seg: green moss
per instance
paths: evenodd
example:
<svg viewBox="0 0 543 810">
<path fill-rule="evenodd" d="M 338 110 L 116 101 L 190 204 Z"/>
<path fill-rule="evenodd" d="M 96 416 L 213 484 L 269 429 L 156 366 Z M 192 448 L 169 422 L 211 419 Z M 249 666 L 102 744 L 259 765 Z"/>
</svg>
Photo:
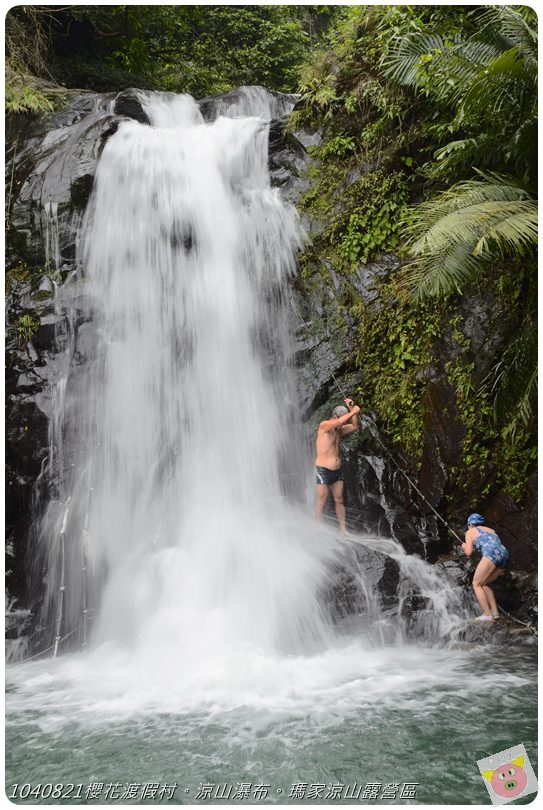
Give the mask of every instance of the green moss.
<svg viewBox="0 0 543 810">
<path fill-rule="evenodd" d="M 302 209 L 315 220 L 326 223 L 323 228 L 313 239 L 301 256 L 302 274 L 311 276 L 316 256 L 325 256 L 341 272 L 348 274 L 361 265 L 373 260 L 383 253 L 398 250 L 398 231 L 405 218 L 405 211 L 408 198 L 408 182 L 403 172 L 370 171 L 348 185 L 349 164 L 342 164 L 335 158 L 323 161 L 310 169 L 310 176 L 314 182 L 302 201 Z"/>
<path fill-rule="evenodd" d="M 456 357 L 445 364 L 448 381 L 456 392 L 456 402 L 459 418 L 465 430 L 460 468 L 452 471 L 452 483 L 456 489 L 466 495 L 476 490 L 483 499 L 497 489 L 503 489 L 520 504 L 525 499 L 529 479 L 534 472 L 537 455 L 537 451 L 531 429 L 526 428 L 513 432 L 499 425 L 495 412 L 492 390 L 487 386 L 475 386 L 474 377 L 476 369 L 470 341 L 462 330 L 462 319 L 458 314 L 451 322 L 453 329 L 452 340 L 456 347 Z M 503 284 L 498 277 L 498 285 Z"/>
<path fill-rule="evenodd" d="M 408 455 L 414 468 L 421 458 L 423 433 L 424 399 L 428 383 L 426 373 L 432 358 L 432 349 L 437 338 L 442 334 L 443 308 L 425 304 L 414 307 L 402 298 L 394 277 L 377 284 L 379 299 L 368 305 L 360 299 L 349 310 L 357 325 L 359 337 L 354 360 L 364 379 L 359 393 L 365 405 L 379 414 L 383 425 L 394 443 Z"/>
<path fill-rule="evenodd" d="M 7 270 L 5 276 L 5 291 L 6 295 L 10 294 L 14 288 L 15 284 L 30 281 L 32 277 L 32 273 L 28 266 L 23 262 L 18 262 Z"/>
</svg>

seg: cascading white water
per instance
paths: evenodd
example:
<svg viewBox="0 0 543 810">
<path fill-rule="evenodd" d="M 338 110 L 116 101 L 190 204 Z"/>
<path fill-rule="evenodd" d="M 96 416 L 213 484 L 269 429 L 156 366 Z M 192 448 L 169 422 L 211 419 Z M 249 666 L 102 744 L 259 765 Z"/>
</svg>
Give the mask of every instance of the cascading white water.
<svg viewBox="0 0 543 810">
<path fill-rule="evenodd" d="M 67 628 L 78 624 L 84 587 L 89 605 L 100 608 L 96 639 L 128 643 L 168 625 L 169 643 L 182 648 L 198 639 L 202 645 L 256 644 L 268 649 L 297 649 L 327 632 L 318 598 L 332 551 L 312 539 L 309 527 L 293 526 L 294 513 L 283 498 L 282 476 L 303 478 L 296 412 L 289 372 L 289 333 L 285 308 L 285 287 L 301 237 L 296 214 L 269 185 L 267 163 L 267 125 L 260 117 L 224 118 L 207 126 L 192 98 L 152 95 L 144 103 L 153 127 L 126 121 L 104 147 L 81 239 L 80 257 L 93 321 L 98 328 L 97 345 L 89 371 L 74 385 L 63 413 L 65 441 L 71 445 L 72 474 L 63 489 L 68 509 L 56 506 L 53 521 L 45 520 L 45 532 L 57 538 L 64 520 L 67 589 L 64 609 Z M 49 600 L 54 611 L 59 580 L 50 578 Z M 49 570 L 54 573 L 60 548 L 53 542 Z M 84 538 L 88 575 L 81 576 Z"/>
<path fill-rule="evenodd" d="M 293 496 L 295 482 L 313 483 L 292 386 L 288 283 L 301 233 L 293 210 L 270 188 L 267 169 L 267 119 L 279 113 L 261 91 L 241 93 L 240 107 L 227 106 L 212 124 L 204 124 L 192 99 L 153 94 L 144 99 L 153 127 L 125 121 L 105 145 L 79 242 L 79 269 L 57 288 L 56 313 L 68 319 L 59 329 L 56 388 L 51 404 L 50 504 L 41 524 L 36 576 L 46 575 L 47 589 L 42 624 L 52 636 L 60 616 L 62 636 L 70 634 L 57 658 L 45 655 L 7 667 L 7 779 L 26 788 L 81 788 L 102 783 L 179 783 L 175 801 L 194 802 L 203 783 L 270 783 L 268 802 L 290 803 L 289 786 L 304 781 L 356 784 L 415 781 L 426 791 L 420 800 L 458 801 L 476 768 L 477 752 L 489 751 L 488 694 L 500 694 L 500 727 L 510 739 L 536 740 L 536 729 L 526 729 L 527 693 L 533 679 L 523 651 L 507 648 L 507 666 L 495 662 L 495 651 L 454 649 L 439 640 L 452 638 L 462 613 L 460 595 L 436 568 L 405 552 L 393 539 L 364 537 L 348 544 L 333 527 L 314 521 L 311 504 Z M 376 562 L 379 579 L 385 559 L 396 590 L 383 610 L 370 568 Z M 349 604 L 346 617 L 334 609 L 338 572 L 348 574 Z M 414 591 L 424 606 L 404 621 L 400 606 Z M 90 645 L 80 652 L 88 625 Z M 455 751 L 452 767 L 442 767 Z"/>
<path fill-rule="evenodd" d="M 261 86 L 242 86 L 212 100 L 212 113 L 214 118 L 219 116 L 234 117 L 250 117 L 256 115 L 267 120 L 280 118 L 291 111 L 299 96 L 294 94 L 274 93 Z"/>
<path fill-rule="evenodd" d="M 93 687 L 105 661 L 117 675 L 97 689 L 121 690 L 130 706 L 135 693 L 152 703 L 167 694 L 169 708 L 197 703 L 283 699 L 358 679 L 361 672 L 379 670 L 387 659 L 375 647 L 403 640 L 403 624 L 396 615 L 382 618 L 377 598 L 348 546 L 328 526 L 315 524 L 309 504 L 294 504 L 292 480 L 305 481 L 308 469 L 293 390 L 288 284 L 302 236 L 296 213 L 270 186 L 267 163 L 269 97 L 263 109 L 258 94 L 241 94 L 240 110 L 229 103 L 228 116 L 206 124 L 191 97 L 151 94 L 142 99 L 152 127 L 132 121 L 122 123 L 104 147 L 79 242 L 80 281 L 68 284 L 92 335 L 80 328 L 53 433 L 62 448 L 57 500 L 51 502 L 40 531 L 48 555 L 45 621 L 53 626 L 62 613 L 62 633 L 76 629 L 78 643 L 87 641 L 88 616 L 93 616 L 89 655 L 64 666 Z M 368 539 L 369 546 L 396 559 L 404 577 L 400 597 L 414 580 L 435 611 L 438 629 L 448 628 L 448 609 L 460 606 L 457 594 L 421 561 L 409 560 L 396 543 Z M 350 567 L 367 619 L 350 634 L 335 627 L 330 587 L 338 566 Z M 420 676 L 421 660 L 408 653 L 406 686 Z"/>
</svg>

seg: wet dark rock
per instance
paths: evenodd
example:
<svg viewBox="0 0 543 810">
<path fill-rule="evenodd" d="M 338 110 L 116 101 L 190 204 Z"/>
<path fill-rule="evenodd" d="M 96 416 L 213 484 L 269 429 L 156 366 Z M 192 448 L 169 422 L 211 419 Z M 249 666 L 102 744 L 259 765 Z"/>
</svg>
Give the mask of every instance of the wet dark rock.
<svg viewBox="0 0 543 810">
<path fill-rule="evenodd" d="M 332 618 L 336 623 L 353 614 L 365 613 L 369 611 L 369 607 L 364 593 L 352 572 L 346 568 L 338 570 L 334 578 L 334 582 L 327 592 L 322 594 L 322 600 L 324 604 L 329 604 Z"/>
<path fill-rule="evenodd" d="M 42 404 L 50 398 L 54 376 L 55 346 L 55 329 L 64 318 L 54 313 L 53 283 L 46 275 L 40 275 L 29 281 L 10 281 L 10 292 L 7 303 L 6 370 L 6 584 L 9 597 L 23 607 L 28 607 L 27 545 L 33 526 L 32 508 L 38 489 L 38 484 L 49 454 L 49 415 Z M 23 317 L 30 318 L 33 325 L 29 332 L 20 329 Z"/>
<path fill-rule="evenodd" d="M 408 594 L 404 596 L 400 604 L 399 617 L 403 620 L 406 633 L 408 637 L 417 637 L 419 626 L 421 613 L 426 611 L 429 615 L 428 617 L 432 623 L 434 618 L 433 613 L 433 607 L 430 599 L 424 596 L 414 587 Z"/>
<path fill-rule="evenodd" d="M 389 610 L 397 607 L 400 576 L 399 566 L 395 560 L 357 543 L 351 543 L 345 539 L 346 547 L 355 558 L 355 566 L 351 562 L 343 568 L 338 568 L 328 591 L 323 596 L 324 601 L 330 605 L 333 620 L 339 621 L 354 614 L 365 615 L 372 613 L 374 594 L 377 595 L 380 610 Z M 367 586 L 367 590 L 353 572 L 358 568 L 362 573 Z"/>
<path fill-rule="evenodd" d="M 58 329 L 67 322 L 65 316 L 50 313 L 41 317 L 39 326 L 32 340 L 34 346 L 39 350 L 54 350 L 55 337 Z"/>
<path fill-rule="evenodd" d="M 467 570 L 466 566 L 461 564 L 458 559 L 446 559 L 440 558 L 437 563 L 442 569 L 445 574 L 450 580 L 452 584 L 466 587 L 470 585 L 471 579 Z"/>
<path fill-rule="evenodd" d="M 487 622 L 468 621 L 456 634 L 457 645 L 466 649 L 476 644 L 486 644 L 490 642 L 509 646 L 515 643 L 525 643 L 535 642 L 534 628 L 521 625 L 505 617 L 501 617 L 497 621 Z"/>
<path fill-rule="evenodd" d="M 40 117 L 40 123 L 24 131 L 14 123 L 8 126 L 10 150 L 7 170 L 13 192 L 8 196 L 10 232 L 9 246 L 14 255 L 32 267 L 46 266 L 47 261 L 60 265 L 65 262 L 73 262 L 75 255 L 75 235 L 78 224 L 91 192 L 97 163 L 106 140 L 115 132 L 120 122 L 129 118 L 149 123 L 136 96 L 136 91 L 131 90 L 118 95 L 89 93 L 69 95 L 66 109 Z M 54 256 L 53 244 L 58 240 L 58 256 Z M 46 244 L 50 245 L 50 256 L 46 252 Z"/>
<path fill-rule="evenodd" d="M 384 557 L 384 561 L 380 572 L 380 576 L 374 584 L 379 594 L 382 609 L 385 610 L 397 607 L 398 598 L 399 574 L 399 567 L 396 561 L 389 557 Z M 372 568 L 365 568 L 365 573 L 371 573 Z"/>
<path fill-rule="evenodd" d="M 351 276 L 351 281 L 357 292 L 361 296 L 365 303 L 380 306 L 377 300 L 376 284 L 378 280 L 402 265 L 400 261 L 395 255 L 385 254 L 378 261 L 365 264 L 360 266 Z"/>
<path fill-rule="evenodd" d="M 511 557 L 510 564 L 513 569 L 520 569 L 529 573 L 537 570 L 537 478 L 534 474 L 529 483 L 531 496 L 525 509 L 520 509 L 511 497 L 502 492 L 498 492 L 484 504 L 483 513 L 491 526 L 497 531 L 510 553 Z"/>
<path fill-rule="evenodd" d="M 303 176 L 307 158 L 306 150 L 298 139 L 287 130 L 288 118 L 272 121 L 269 131 L 269 156 L 270 178 L 272 186 L 281 187 L 283 197 L 292 202 L 299 198 L 300 194 L 308 188 L 308 180 Z"/>
<path fill-rule="evenodd" d="M 29 392 L 23 389 L 19 394 L 7 398 L 6 427 L 6 587 L 10 597 L 25 605 L 27 596 L 26 549 L 32 526 L 31 504 L 36 481 L 48 456 L 48 420 L 32 399 Z"/>
<path fill-rule="evenodd" d="M 463 438 L 465 431 L 458 417 L 455 391 L 445 379 L 439 379 L 429 383 L 426 394 L 424 418 L 424 446 L 418 481 L 419 487 L 432 506 L 438 510 L 446 506 L 442 502 L 445 495 L 451 468 L 460 465 Z"/>
<path fill-rule="evenodd" d="M 472 288 L 463 297 L 461 304 L 462 315 L 464 320 L 463 331 L 470 341 L 471 345 L 471 351 L 476 361 L 474 372 L 474 382 L 475 386 L 479 385 L 494 364 L 496 355 L 503 346 L 504 338 L 507 332 L 507 319 L 497 301 L 491 297 L 486 295 L 476 288 Z M 453 350 L 450 346 L 448 350 L 452 356 Z"/>
<path fill-rule="evenodd" d="M 115 99 L 113 111 L 115 115 L 127 117 L 145 124 L 150 125 L 150 121 L 142 106 L 137 90 L 131 89 L 119 93 Z"/>
<path fill-rule="evenodd" d="M 293 134 L 296 138 L 306 150 L 312 147 L 317 147 L 321 145 L 323 140 L 323 129 L 319 127 L 315 130 L 301 128 L 293 131 Z"/>
<path fill-rule="evenodd" d="M 529 624 L 537 625 L 538 615 L 538 583 L 536 570 L 529 575 L 525 571 L 507 570 L 505 575 L 495 582 L 493 586 L 498 605 L 514 617 L 520 619 Z"/>
<path fill-rule="evenodd" d="M 391 529 L 382 492 L 380 478 L 383 468 L 382 460 L 378 457 L 364 455 L 356 448 L 352 448 L 345 455 L 346 500 L 349 517 L 349 525 L 358 533 L 376 536 L 390 536 Z"/>
<path fill-rule="evenodd" d="M 70 201 L 74 210 L 84 211 L 91 194 L 94 182 L 94 176 L 91 174 L 85 174 L 75 179 L 70 186 Z"/>
</svg>

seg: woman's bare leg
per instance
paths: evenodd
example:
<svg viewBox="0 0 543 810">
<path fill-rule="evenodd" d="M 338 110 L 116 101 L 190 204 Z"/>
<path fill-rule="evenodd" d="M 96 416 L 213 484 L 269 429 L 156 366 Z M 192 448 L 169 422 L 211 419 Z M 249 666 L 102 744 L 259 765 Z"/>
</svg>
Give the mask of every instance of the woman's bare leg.
<svg viewBox="0 0 543 810">
<path fill-rule="evenodd" d="M 497 605 L 494 593 L 492 589 L 488 585 L 484 585 L 483 588 L 485 594 L 490 607 L 491 613 L 494 615 L 498 613 Z"/>
<path fill-rule="evenodd" d="M 489 587 L 490 583 L 493 582 L 503 575 L 504 571 L 503 569 L 496 568 L 485 581 L 483 585 L 484 592 L 487 597 L 493 615 L 494 614 L 498 614 L 498 609 L 493 589 Z"/>
<path fill-rule="evenodd" d="M 479 563 L 476 569 L 473 580 L 473 588 L 477 599 L 484 614 L 490 616 L 492 611 L 487 594 L 485 591 L 484 585 L 497 568 L 488 558 L 483 557 Z"/>
</svg>

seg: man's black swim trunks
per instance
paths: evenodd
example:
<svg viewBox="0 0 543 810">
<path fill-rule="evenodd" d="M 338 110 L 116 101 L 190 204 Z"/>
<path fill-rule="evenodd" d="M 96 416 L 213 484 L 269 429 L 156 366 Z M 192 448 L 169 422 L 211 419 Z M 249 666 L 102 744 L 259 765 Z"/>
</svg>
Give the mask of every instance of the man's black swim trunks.
<svg viewBox="0 0 543 810">
<path fill-rule="evenodd" d="M 320 466 L 316 466 L 316 483 L 319 484 L 331 485 L 338 481 L 343 480 L 343 472 L 341 466 L 338 470 L 333 470 Z"/>
</svg>

